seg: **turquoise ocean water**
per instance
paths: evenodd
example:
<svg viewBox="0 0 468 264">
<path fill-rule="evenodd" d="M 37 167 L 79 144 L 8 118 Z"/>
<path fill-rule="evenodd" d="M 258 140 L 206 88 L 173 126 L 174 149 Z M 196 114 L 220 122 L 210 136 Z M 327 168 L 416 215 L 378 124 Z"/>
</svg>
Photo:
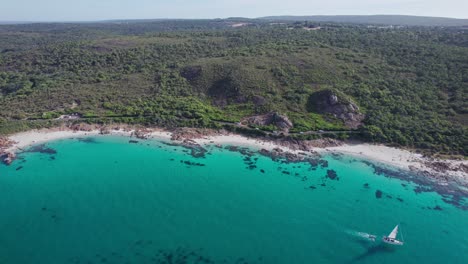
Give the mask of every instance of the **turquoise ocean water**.
<svg viewBox="0 0 468 264">
<path fill-rule="evenodd" d="M 97 137 L 54 141 L 20 154 L 20 158 L 10 166 L 0 165 L 0 264 L 109 263 L 419 263 L 468 263 L 468 213 L 465 198 L 457 196 L 450 188 L 438 193 L 416 178 L 412 181 L 405 180 L 410 174 L 377 173 L 375 165 L 346 156 L 326 156 L 317 164 L 276 162 L 268 157 L 211 146 L 204 157 L 194 158 L 188 149 L 155 141 L 141 141 L 129 144 L 129 138 L 111 137 Z M 389 246 L 379 242 L 382 235 L 388 234 L 400 222 L 405 245 L 401 247 Z M 377 242 L 368 241 L 366 233 L 377 235 Z"/>
</svg>

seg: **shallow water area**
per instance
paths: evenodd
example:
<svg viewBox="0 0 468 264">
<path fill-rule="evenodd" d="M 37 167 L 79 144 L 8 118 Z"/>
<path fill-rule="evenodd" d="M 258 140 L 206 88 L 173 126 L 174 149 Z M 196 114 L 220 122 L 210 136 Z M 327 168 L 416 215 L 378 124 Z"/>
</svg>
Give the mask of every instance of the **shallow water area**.
<svg viewBox="0 0 468 264">
<path fill-rule="evenodd" d="M 54 141 L 24 151 L 11 166 L 0 165 L 0 263 L 267 263 L 468 263 L 468 211 L 446 201 L 444 197 L 418 182 L 405 180 L 404 176 L 392 177 L 381 171 L 377 172 L 371 163 L 342 155 L 324 156 L 318 164 L 277 162 L 252 151 L 236 151 L 223 147 L 209 146 L 206 153 L 194 155 L 190 149 L 153 140 L 136 140 L 131 142 L 125 137 L 98 136 Z M 386 235 L 400 222 L 405 245 L 401 247 L 389 246 L 380 242 L 382 235 Z M 367 238 L 369 234 L 378 236 L 375 242 Z M 418 187 L 427 191 L 418 192 Z"/>
</svg>

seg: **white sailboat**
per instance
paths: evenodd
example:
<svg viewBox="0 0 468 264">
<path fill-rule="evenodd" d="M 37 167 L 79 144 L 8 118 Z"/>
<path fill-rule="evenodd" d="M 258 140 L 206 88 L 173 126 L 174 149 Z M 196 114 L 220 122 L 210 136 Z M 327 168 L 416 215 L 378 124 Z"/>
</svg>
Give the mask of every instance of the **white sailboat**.
<svg viewBox="0 0 468 264">
<path fill-rule="evenodd" d="M 398 233 L 399 225 L 397 225 L 391 232 L 388 236 L 384 236 L 382 240 L 383 242 L 394 245 L 403 245 L 404 243 L 405 242 L 396 239 Z"/>
</svg>

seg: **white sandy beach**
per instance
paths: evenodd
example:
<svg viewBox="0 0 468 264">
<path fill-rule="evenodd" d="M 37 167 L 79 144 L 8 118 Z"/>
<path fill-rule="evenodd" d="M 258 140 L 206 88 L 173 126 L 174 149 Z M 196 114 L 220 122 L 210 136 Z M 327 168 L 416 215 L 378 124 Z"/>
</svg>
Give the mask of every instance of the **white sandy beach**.
<svg viewBox="0 0 468 264">
<path fill-rule="evenodd" d="M 435 172 L 424 164 L 428 159 L 419 154 L 405 150 L 379 145 L 367 144 L 345 144 L 341 146 L 313 149 L 313 151 L 320 153 L 340 153 L 362 158 L 373 160 L 407 170 L 414 169 L 422 171 Z M 53 140 L 84 136 L 96 136 L 100 135 L 100 131 L 96 129 L 91 131 L 75 131 L 64 128 L 59 129 L 53 129 L 33 130 L 26 132 L 19 133 L 9 136 L 9 139 L 16 143 L 12 146 L 4 151 L 15 152 L 32 145 L 42 143 Z M 232 134 L 222 135 L 208 136 L 193 140 L 200 145 L 215 144 L 245 146 L 260 149 L 265 149 L 270 151 L 274 149 L 282 149 L 283 151 L 297 154 L 305 151 L 293 150 L 284 146 L 279 146 L 273 142 L 249 138 L 240 135 Z M 171 139 L 172 133 L 167 131 L 152 129 L 150 135 L 151 139 L 167 140 Z M 468 180 L 468 175 L 462 171 L 446 171 L 447 176 L 454 177 L 465 181 Z M 134 130 L 111 130 L 109 135 L 130 136 L 133 134 Z M 453 160 L 448 162 L 455 167 L 464 164 L 468 166 L 468 161 L 460 160 Z"/>
<path fill-rule="evenodd" d="M 85 131 L 76 131 L 68 129 L 43 129 L 39 130 L 33 130 L 19 133 L 11 135 L 8 138 L 16 143 L 14 145 L 6 149 L 5 151 L 10 152 L 15 152 L 33 145 L 43 143 L 50 141 L 69 138 L 87 136 L 96 136 L 100 135 L 100 131 L 96 129 L 97 130 Z M 166 131 L 151 131 L 151 137 L 157 139 L 165 139 L 170 140 L 171 136 L 171 133 Z M 133 131 L 115 130 L 111 130 L 109 135 L 126 136 L 131 136 Z"/>
<path fill-rule="evenodd" d="M 437 173 L 432 169 L 427 167 L 424 163 L 429 160 L 420 154 L 411 152 L 407 150 L 380 145 L 363 143 L 359 144 L 345 144 L 336 147 L 314 148 L 313 151 L 320 153 L 339 153 L 349 155 L 360 158 L 376 161 L 380 163 L 391 165 L 398 168 L 406 170 L 411 170 L 426 171 L 432 173 Z M 304 151 L 290 149 L 284 146 L 280 146 L 270 141 L 265 141 L 248 138 L 240 135 L 219 135 L 196 140 L 195 141 L 200 144 L 228 144 L 246 146 L 257 148 L 261 148 L 269 150 L 278 149 L 296 154 L 300 153 L 304 153 Z M 446 171 L 447 176 L 464 181 L 468 181 L 468 175 L 461 171 Z M 468 165 L 468 161 L 458 160 L 447 161 L 454 167 L 458 167 L 461 164 Z"/>
</svg>

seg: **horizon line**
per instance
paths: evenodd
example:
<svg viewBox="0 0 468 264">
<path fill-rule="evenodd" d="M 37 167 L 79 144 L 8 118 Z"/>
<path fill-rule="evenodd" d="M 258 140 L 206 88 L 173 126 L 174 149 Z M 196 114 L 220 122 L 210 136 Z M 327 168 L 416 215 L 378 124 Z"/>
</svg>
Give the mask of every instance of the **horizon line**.
<svg viewBox="0 0 468 264">
<path fill-rule="evenodd" d="M 0 24 L 17 24 L 40 23 L 90 23 L 97 22 L 120 21 L 126 21 L 149 20 L 218 20 L 216 19 L 224 20 L 236 18 L 249 19 L 258 19 L 272 17 L 329 17 L 352 16 L 362 17 L 379 16 L 403 16 L 408 17 L 431 18 L 449 19 L 460 20 L 468 20 L 468 18 L 451 17 L 443 16 L 434 16 L 416 15 L 394 14 L 382 14 L 360 15 L 354 15 L 349 15 L 270 15 L 257 17 L 253 17 L 233 16 L 222 18 L 218 17 L 210 18 L 179 18 L 175 17 L 171 18 L 115 18 L 88 20 L 0 20 Z"/>
</svg>

